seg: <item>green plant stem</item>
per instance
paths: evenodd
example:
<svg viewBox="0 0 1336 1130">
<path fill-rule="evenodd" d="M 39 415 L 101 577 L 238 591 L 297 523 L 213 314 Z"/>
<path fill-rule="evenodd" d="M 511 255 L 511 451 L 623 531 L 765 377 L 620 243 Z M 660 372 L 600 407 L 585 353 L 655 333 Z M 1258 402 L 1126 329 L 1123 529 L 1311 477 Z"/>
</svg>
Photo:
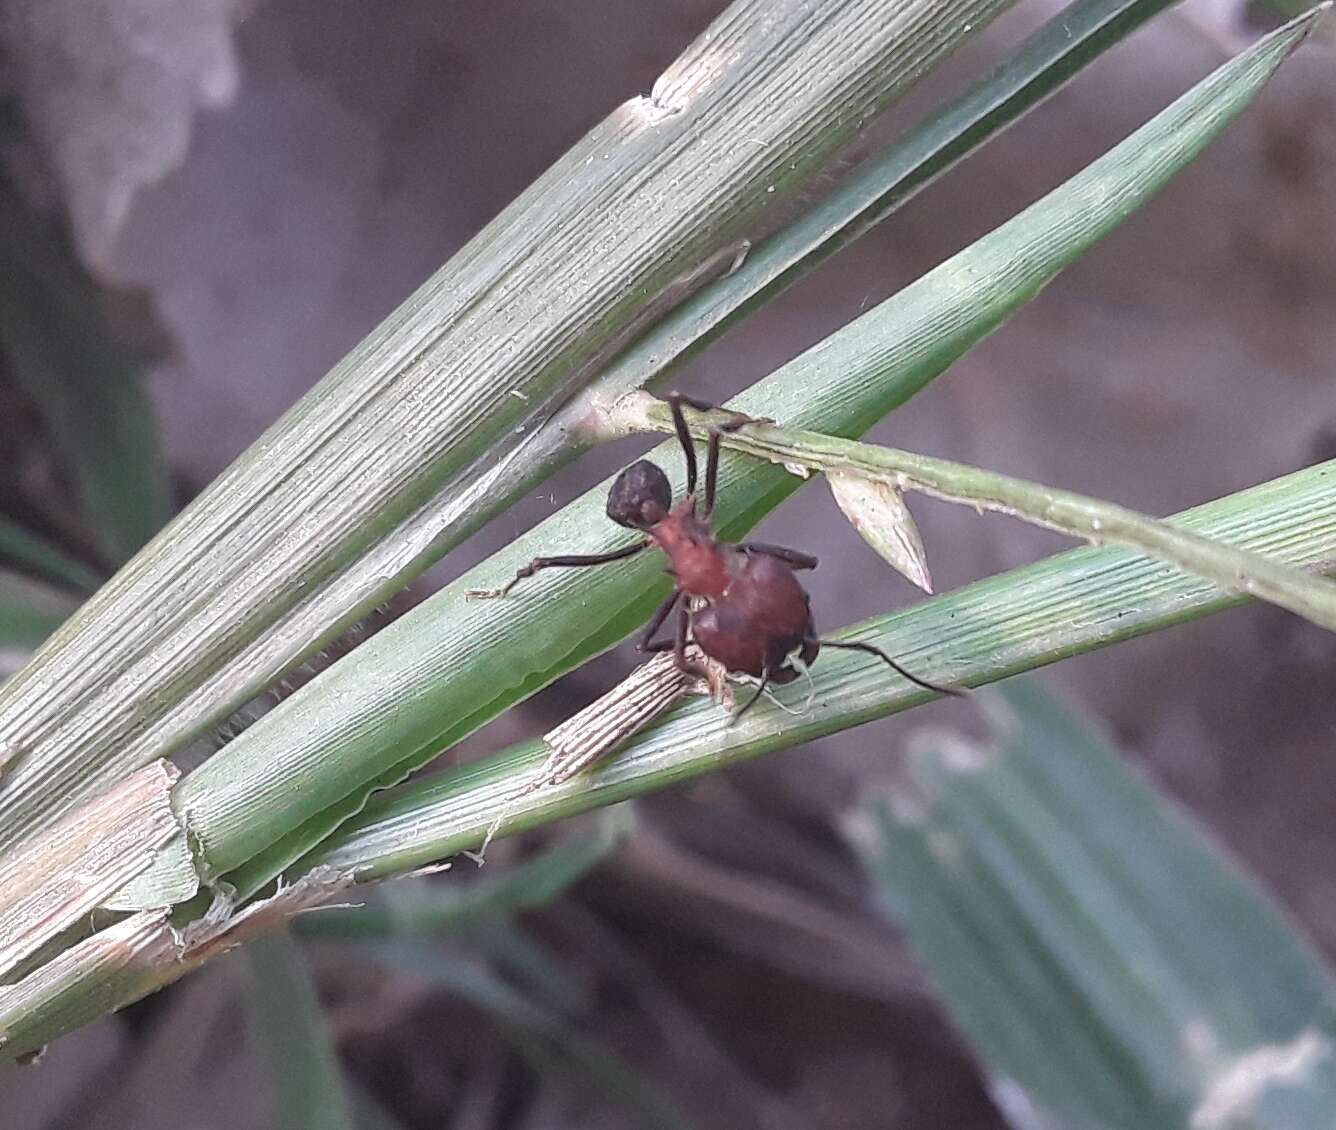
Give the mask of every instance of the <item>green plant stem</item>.
<svg viewBox="0 0 1336 1130">
<path fill-rule="evenodd" d="M 788 747 L 908 708 L 932 697 L 869 657 L 835 652 L 822 655 L 812 671 L 812 708 L 796 715 L 762 702 L 737 725 L 711 701 L 694 701 L 678 707 L 665 721 L 633 738 L 609 761 L 565 783 L 517 795 L 540 769 L 548 751 L 541 742 L 526 742 L 485 761 L 461 766 L 372 799 L 366 810 L 291 869 L 294 875 L 320 864 L 355 870 L 366 879 L 386 877 L 477 846 L 497 819 L 502 836 L 675 784 L 755 756 Z M 972 687 L 1238 605 L 1248 599 L 1122 548 L 1084 547 L 990 578 L 839 634 L 875 643 L 925 677 Z M 1330 573 L 1336 570 L 1336 460 L 1193 509 L 1170 520 L 1175 527 L 1207 538 L 1219 538 L 1295 567 Z M 800 682 L 780 692 L 789 708 L 801 711 L 809 690 Z"/>
<path fill-rule="evenodd" d="M 1328 629 L 1336 629 L 1336 584 L 1239 548 L 1218 542 L 1116 504 L 966 465 L 883 446 L 872 445 L 759 422 L 723 436 L 725 446 L 789 467 L 801 467 L 813 472 L 850 471 L 899 489 L 923 492 L 937 498 L 1014 516 L 1030 523 L 1097 544 L 1117 545 L 1145 554 L 1195 574 L 1223 588 L 1273 603 Z M 632 427 L 672 434 L 674 428 L 668 406 L 647 396 L 628 399 L 624 417 Z M 697 421 L 691 429 L 701 439 L 708 435 L 708 424 Z"/>
</svg>

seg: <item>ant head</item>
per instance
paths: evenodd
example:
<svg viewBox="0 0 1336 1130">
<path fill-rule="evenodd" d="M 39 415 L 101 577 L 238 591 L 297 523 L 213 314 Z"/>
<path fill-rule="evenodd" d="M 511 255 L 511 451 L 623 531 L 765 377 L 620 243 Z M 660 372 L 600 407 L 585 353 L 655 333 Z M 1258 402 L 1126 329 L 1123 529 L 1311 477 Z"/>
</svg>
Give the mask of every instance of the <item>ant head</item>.
<svg viewBox="0 0 1336 1130">
<path fill-rule="evenodd" d="M 617 478 L 610 490 L 606 511 L 609 518 L 620 525 L 636 529 L 646 529 L 656 524 L 668 515 L 672 502 L 671 488 L 665 473 L 656 465 L 646 460 L 641 460 L 626 468 Z"/>
</svg>

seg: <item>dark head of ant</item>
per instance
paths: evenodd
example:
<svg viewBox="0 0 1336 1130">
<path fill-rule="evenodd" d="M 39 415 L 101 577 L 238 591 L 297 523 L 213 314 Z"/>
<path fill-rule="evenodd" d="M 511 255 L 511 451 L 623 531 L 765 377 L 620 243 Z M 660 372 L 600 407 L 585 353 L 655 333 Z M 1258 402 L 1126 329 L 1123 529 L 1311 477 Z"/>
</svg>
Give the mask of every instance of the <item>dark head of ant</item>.
<svg viewBox="0 0 1336 1130">
<path fill-rule="evenodd" d="M 608 517 L 621 526 L 641 530 L 648 530 L 668 517 L 672 507 L 672 490 L 664 470 L 648 460 L 641 460 L 629 466 L 618 475 L 610 490 L 606 510 Z"/>
</svg>

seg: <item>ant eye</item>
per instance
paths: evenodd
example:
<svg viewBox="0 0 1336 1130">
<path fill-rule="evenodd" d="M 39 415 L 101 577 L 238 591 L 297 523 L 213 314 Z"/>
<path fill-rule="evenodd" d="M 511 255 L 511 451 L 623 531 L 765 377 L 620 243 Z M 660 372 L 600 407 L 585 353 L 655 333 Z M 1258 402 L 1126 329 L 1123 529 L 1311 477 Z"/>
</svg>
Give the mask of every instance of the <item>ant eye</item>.
<svg viewBox="0 0 1336 1130">
<path fill-rule="evenodd" d="M 625 469 L 615 481 L 610 491 L 607 506 L 608 517 L 622 526 L 644 529 L 662 520 L 671 508 L 671 487 L 665 474 L 658 466 L 646 460 L 640 460 Z"/>
</svg>

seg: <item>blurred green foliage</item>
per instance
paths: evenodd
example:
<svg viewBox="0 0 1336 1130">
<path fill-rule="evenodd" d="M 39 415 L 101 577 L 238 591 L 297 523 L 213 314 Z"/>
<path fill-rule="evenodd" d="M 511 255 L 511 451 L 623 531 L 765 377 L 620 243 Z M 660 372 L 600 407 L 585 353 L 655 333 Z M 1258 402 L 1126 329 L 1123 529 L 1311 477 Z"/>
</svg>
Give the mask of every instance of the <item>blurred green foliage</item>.
<svg viewBox="0 0 1336 1130">
<path fill-rule="evenodd" d="M 917 795 L 870 795 L 848 827 L 887 908 L 931 970 L 955 1020 L 995 1079 L 995 1092 L 1018 1126 L 1028 1126 L 1026 1110 L 1047 1108 L 1066 1125 L 1099 1130 L 1307 1130 L 1336 1124 L 1336 983 L 1315 953 L 1252 879 L 1194 822 L 1128 766 L 1098 731 L 1025 680 L 1012 680 L 988 697 L 995 735 L 987 747 L 954 735 L 925 735 L 910 758 Z M 1016 1084 L 1031 1101 L 1017 1102 Z"/>
</svg>

